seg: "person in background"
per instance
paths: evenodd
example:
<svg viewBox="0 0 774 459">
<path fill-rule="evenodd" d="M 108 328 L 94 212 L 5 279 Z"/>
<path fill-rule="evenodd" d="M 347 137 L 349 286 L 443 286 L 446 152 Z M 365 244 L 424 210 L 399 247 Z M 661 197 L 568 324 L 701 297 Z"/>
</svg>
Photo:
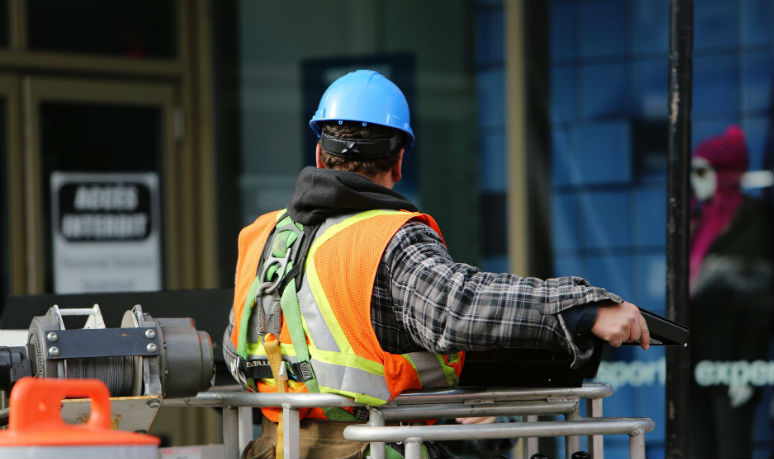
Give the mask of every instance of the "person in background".
<svg viewBox="0 0 774 459">
<path fill-rule="evenodd" d="M 696 376 L 693 380 L 691 407 L 692 457 L 751 457 L 754 413 L 759 391 L 743 374 L 744 364 L 767 359 L 774 321 L 774 302 L 772 292 L 772 269 L 774 234 L 771 209 L 759 202 L 742 195 L 741 180 L 748 167 L 748 152 L 744 132 L 738 126 L 731 126 L 721 135 L 707 139 L 696 147 L 692 161 L 691 182 L 695 198 L 693 211 L 690 255 L 691 341 L 690 345 L 692 365 Z M 701 368 L 716 363 L 727 363 L 733 370 L 728 385 L 702 385 Z"/>
</svg>

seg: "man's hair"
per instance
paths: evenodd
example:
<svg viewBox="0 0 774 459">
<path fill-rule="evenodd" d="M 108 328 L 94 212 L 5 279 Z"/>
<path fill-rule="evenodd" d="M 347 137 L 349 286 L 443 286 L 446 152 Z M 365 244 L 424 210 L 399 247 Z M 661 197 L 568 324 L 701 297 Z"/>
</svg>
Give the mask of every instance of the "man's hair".
<svg viewBox="0 0 774 459">
<path fill-rule="evenodd" d="M 400 151 L 400 147 L 390 153 L 388 157 L 361 160 L 336 156 L 322 149 L 321 154 L 321 160 L 325 168 L 356 172 L 369 176 L 376 176 L 389 170 L 397 160 Z M 366 139 L 389 138 L 395 135 L 398 130 L 380 125 L 368 124 L 364 126 L 359 122 L 345 122 L 341 124 L 334 122 L 325 123 L 322 127 L 322 133 L 339 138 Z"/>
</svg>

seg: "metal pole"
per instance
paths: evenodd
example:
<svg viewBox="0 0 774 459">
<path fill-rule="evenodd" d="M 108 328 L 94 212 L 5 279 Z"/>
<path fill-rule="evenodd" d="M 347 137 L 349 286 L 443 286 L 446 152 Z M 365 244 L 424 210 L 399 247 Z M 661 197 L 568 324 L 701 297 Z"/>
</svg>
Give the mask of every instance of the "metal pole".
<svg viewBox="0 0 774 459">
<path fill-rule="evenodd" d="M 689 317 L 689 273 L 688 269 L 689 241 L 689 216 L 688 209 L 691 136 L 691 122 L 693 14 L 693 0 L 670 0 L 670 11 L 669 115 L 668 172 L 667 248 L 666 253 L 667 261 L 666 314 L 669 319 L 686 324 Z M 666 348 L 667 368 L 666 395 L 666 458 L 688 458 L 688 408 L 690 380 L 689 350 L 681 348 Z"/>
<path fill-rule="evenodd" d="M 404 454 L 405 459 L 421 459 L 421 447 L 424 440 L 420 437 L 412 437 L 407 439 L 404 443 L 405 447 Z"/>
<path fill-rule="evenodd" d="M 645 445 L 644 432 L 638 429 L 630 435 L 630 459 L 645 459 Z"/>
<path fill-rule="evenodd" d="M 253 438 L 253 420 L 252 407 L 238 407 L 238 443 L 239 451 L 241 452 Z"/>
<path fill-rule="evenodd" d="M 527 437 L 525 444 L 525 447 L 527 451 L 526 457 L 530 457 L 535 454 L 539 452 L 539 443 L 537 437 Z M 526 417 L 526 421 L 530 423 L 534 423 L 538 422 L 538 416 L 534 415 L 530 415 Z"/>
<path fill-rule="evenodd" d="M 600 435 L 588 436 L 588 447 L 593 459 L 600 459 L 604 458 L 604 444 L 603 437 Z M 587 413 L 587 417 L 592 418 L 602 418 L 603 414 L 603 403 L 602 399 L 586 400 Z"/>
<path fill-rule="evenodd" d="M 224 444 L 224 453 L 226 459 L 235 459 L 240 457 L 239 443 L 238 414 L 238 407 L 224 406 L 222 410 L 222 432 Z"/>
<path fill-rule="evenodd" d="M 299 409 L 293 407 L 289 404 L 283 404 L 283 423 L 284 427 L 283 438 L 283 443 L 284 457 L 287 459 L 298 459 L 301 457 L 300 452 L 300 416 Z"/>
<path fill-rule="evenodd" d="M 580 450 L 580 436 L 566 436 L 565 439 L 565 444 L 566 458 L 570 458 L 574 452 Z M 569 421 L 575 421 L 581 419 L 580 410 L 580 406 L 576 405 L 575 409 L 571 412 L 565 415 L 565 419 Z"/>
<path fill-rule="evenodd" d="M 385 420 L 383 414 L 377 409 L 373 407 L 369 407 L 369 418 L 368 425 L 379 427 L 385 425 Z M 384 442 L 370 442 L 370 455 L 371 459 L 385 459 L 386 451 Z"/>
</svg>

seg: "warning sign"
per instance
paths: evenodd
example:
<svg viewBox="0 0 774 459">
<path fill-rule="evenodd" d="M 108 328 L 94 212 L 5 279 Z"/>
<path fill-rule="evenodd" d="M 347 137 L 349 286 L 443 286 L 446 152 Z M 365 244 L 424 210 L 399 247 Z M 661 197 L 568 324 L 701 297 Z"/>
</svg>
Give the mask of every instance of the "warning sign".
<svg viewBox="0 0 774 459">
<path fill-rule="evenodd" d="M 161 289 L 161 257 L 158 176 L 154 173 L 73 173 L 55 172 L 51 174 L 54 278 L 55 293 L 76 293 L 122 291 L 149 291 Z"/>
</svg>

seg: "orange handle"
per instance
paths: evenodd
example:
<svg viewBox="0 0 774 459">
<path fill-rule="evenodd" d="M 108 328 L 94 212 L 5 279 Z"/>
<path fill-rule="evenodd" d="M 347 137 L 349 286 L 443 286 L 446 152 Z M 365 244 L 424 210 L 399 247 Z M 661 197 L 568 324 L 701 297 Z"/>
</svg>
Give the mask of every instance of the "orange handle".
<svg viewBox="0 0 774 459">
<path fill-rule="evenodd" d="M 17 382 L 12 389 L 9 401 L 9 429 L 14 431 L 35 430 L 43 427 L 50 428 L 65 428 L 72 427 L 61 419 L 61 402 L 66 398 L 91 398 L 91 410 L 87 426 L 102 429 L 109 429 L 111 417 L 110 395 L 107 387 L 102 381 L 95 379 L 52 379 L 25 377 Z"/>
</svg>

